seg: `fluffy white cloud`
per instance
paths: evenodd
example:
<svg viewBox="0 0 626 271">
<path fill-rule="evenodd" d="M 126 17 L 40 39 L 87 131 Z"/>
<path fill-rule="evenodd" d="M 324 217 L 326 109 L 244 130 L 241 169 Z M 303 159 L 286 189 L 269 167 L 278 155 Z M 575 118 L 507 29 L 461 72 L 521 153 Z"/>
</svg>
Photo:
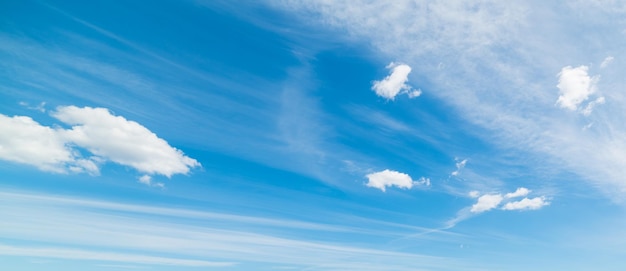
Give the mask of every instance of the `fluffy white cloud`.
<svg viewBox="0 0 626 271">
<path fill-rule="evenodd" d="M 502 201 L 504 197 L 500 194 L 487 194 L 489 195 L 484 195 L 479 197 L 477 203 L 476 203 L 471 207 L 470 211 L 473 213 L 479 213 L 487 211 L 497 207 Z"/>
<path fill-rule="evenodd" d="M 391 71 L 390 75 L 389 75 L 382 80 L 373 82 L 372 88 L 376 93 L 379 96 L 387 99 L 392 100 L 400 93 L 407 93 L 410 98 L 417 97 L 422 94 L 420 90 L 412 90 L 412 88 L 405 83 L 408 81 L 408 76 L 411 71 L 411 67 L 405 64 L 400 64 L 392 62 L 386 68 L 390 69 Z"/>
<path fill-rule="evenodd" d="M 172 147 L 165 141 L 137 122 L 130 121 L 120 116 L 114 116 L 106 108 L 94 108 L 88 107 L 80 108 L 73 106 L 65 106 L 57 109 L 52 116 L 67 124 L 74 125 L 71 129 L 59 131 L 66 140 L 86 149 L 95 155 L 102 157 L 122 165 L 130 166 L 141 172 L 149 174 L 160 174 L 169 177 L 174 174 L 186 174 L 192 168 L 200 165 L 197 161 L 184 155 L 180 150 Z"/>
<path fill-rule="evenodd" d="M 59 136 L 58 131 L 49 127 L 43 126 L 29 117 L 23 116 L 18 116 L 10 117 L 0 114 L 0 159 L 31 165 L 35 166 L 41 170 L 60 173 L 65 172 L 67 167 L 73 171 L 85 171 L 96 175 L 98 171 L 97 166 L 91 161 L 77 158 L 75 153 L 67 146 L 63 138 Z"/>
<path fill-rule="evenodd" d="M 526 197 L 532 191 L 523 187 L 519 187 L 516 191 L 509 193 L 503 195 L 499 193 L 495 194 L 488 194 L 478 197 L 480 195 L 478 191 L 471 191 L 468 195 L 473 198 L 479 197 L 478 198 L 477 202 L 471 206 L 470 212 L 475 213 L 481 213 L 496 208 L 504 203 L 502 210 L 536 210 L 542 207 L 550 204 L 545 197 L 537 197 L 530 199 Z M 525 197 L 521 200 L 517 201 L 511 201 L 512 198 Z"/>
<path fill-rule="evenodd" d="M 576 110 L 581 103 L 588 99 L 588 97 L 596 91 L 596 84 L 598 80 L 598 77 L 590 77 L 588 74 L 588 67 L 583 65 L 575 68 L 569 66 L 563 67 L 560 73 L 558 74 L 559 78 L 559 82 L 556 87 L 559 89 L 560 95 L 557 100 L 556 104 L 563 108 L 571 110 Z"/>
<path fill-rule="evenodd" d="M 368 181 L 365 186 L 376 188 L 384 192 L 386 191 L 386 187 L 396 186 L 396 187 L 404 189 L 410 189 L 416 185 L 421 185 L 430 186 L 430 179 L 422 177 L 417 181 L 413 181 L 411 177 L 407 174 L 387 169 L 382 171 L 369 174 L 366 175 Z"/>
<path fill-rule="evenodd" d="M 534 197 L 536 198 L 528 199 L 530 198 L 525 198 L 519 201 L 509 202 L 505 204 L 502 208 L 504 210 L 534 210 L 539 209 L 550 204 L 544 197 Z"/>
<path fill-rule="evenodd" d="M 167 142 L 136 122 L 127 120 L 120 116 L 114 116 L 107 109 L 85 107 L 66 106 L 57 108 L 51 115 L 68 125 L 74 125 L 71 129 L 53 128 L 41 125 L 29 117 L 23 116 L 8 117 L 0 114 L 0 159 L 31 165 L 41 170 L 62 173 L 73 172 L 77 173 L 84 172 L 94 175 L 99 174 L 99 164 L 110 161 L 123 165 L 132 167 L 145 174 L 159 174 L 169 177 L 174 174 L 187 174 L 192 167 L 201 166 L 197 161 L 184 155 L 181 151 L 170 146 Z M 85 159 L 81 154 L 82 147 L 94 155 Z M 150 183 L 150 179 L 144 178 L 143 183 Z"/>
<path fill-rule="evenodd" d="M 531 192 L 529 189 L 522 187 L 521 187 L 516 190 L 516 191 L 511 193 L 507 193 L 505 196 L 505 198 L 509 198 L 522 197 L 527 195 Z"/>
</svg>

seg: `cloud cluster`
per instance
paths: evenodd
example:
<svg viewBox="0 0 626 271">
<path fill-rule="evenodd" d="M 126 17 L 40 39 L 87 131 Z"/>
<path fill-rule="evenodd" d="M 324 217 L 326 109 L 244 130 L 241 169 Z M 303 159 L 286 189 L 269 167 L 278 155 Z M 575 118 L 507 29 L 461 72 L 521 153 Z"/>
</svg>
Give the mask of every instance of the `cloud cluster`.
<svg viewBox="0 0 626 271">
<path fill-rule="evenodd" d="M 402 189 L 410 189 L 414 186 L 424 185 L 425 186 L 430 186 L 430 179 L 423 177 L 416 181 L 415 181 L 407 174 L 396 171 L 385 169 L 385 170 L 365 175 L 368 180 L 366 186 L 375 188 L 379 189 L 384 192 L 386 191 L 386 187 L 390 187 L 395 186 Z"/>
<path fill-rule="evenodd" d="M 559 78 L 557 86 L 560 95 L 557 100 L 556 103 L 559 107 L 574 111 L 578 109 L 581 104 L 597 91 L 597 87 L 596 87 L 599 77 L 595 76 L 591 77 L 588 73 L 588 67 L 582 64 L 581 66 L 574 68 L 570 66 L 563 67 L 560 73 L 558 74 Z M 594 101 L 589 103 L 582 111 L 583 114 L 587 116 L 592 112 L 594 106 L 600 104 L 604 103 L 604 97 L 600 97 Z"/>
<path fill-rule="evenodd" d="M 408 81 L 408 76 L 412 69 L 409 65 L 391 62 L 386 68 L 391 70 L 390 74 L 382 80 L 373 82 L 372 88 L 376 93 L 379 96 L 389 100 L 394 100 L 398 94 L 407 94 L 410 98 L 414 98 L 422 95 L 420 90 L 413 89 L 405 83 Z"/>
<path fill-rule="evenodd" d="M 44 126 L 27 116 L 18 116 L 10 117 L 0 114 L 0 159 L 31 165 L 41 170 L 60 173 L 75 172 L 84 172 L 94 175 L 99 174 L 99 165 L 107 161 L 131 167 L 148 176 L 157 174 L 169 177 L 175 174 L 187 174 L 191 168 L 201 166 L 196 160 L 186 156 L 179 150 L 170 146 L 167 142 L 140 124 L 112 114 L 109 110 L 102 108 L 63 106 L 50 114 L 58 120 L 73 127 L 67 129 Z M 90 157 L 84 157 L 83 153 L 89 153 Z"/>
<path fill-rule="evenodd" d="M 487 194 L 480 196 L 477 191 L 470 192 L 470 196 L 474 198 L 478 198 L 476 203 L 471 206 L 470 213 L 480 213 L 494 209 L 501 205 L 501 210 L 536 210 L 541 208 L 550 204 L 550 202 L 544 196 L 532 198 L 525 197 L 532 191 L 526 188 L 522 187 L 513 192 L 503 195 L 498 193 L 494 194 Z M 524 197 L 523 199 L 516 201 L 511 201 L 512 198 Z M 504 205 L 502 206 L 503 201 Z"/>
</svg>

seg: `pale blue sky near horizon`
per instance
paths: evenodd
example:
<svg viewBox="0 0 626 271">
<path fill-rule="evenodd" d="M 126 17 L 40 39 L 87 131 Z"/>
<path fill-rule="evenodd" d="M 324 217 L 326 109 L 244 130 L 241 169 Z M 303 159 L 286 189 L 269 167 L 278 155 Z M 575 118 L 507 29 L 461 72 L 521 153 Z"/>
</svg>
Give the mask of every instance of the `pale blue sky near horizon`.
<svg viewBox="0 0 626 271">
<path fill-rule="evenodd" d="M 626 244 L 626 178 L 626 77 L 622 74 L 626 67 L 626 4 L 613 1 L 480 1 L 256 1 L 26 1 L 0 2 L 0 265 L 12 270 L 444 270 L 623 270 Z"/>
</svg>

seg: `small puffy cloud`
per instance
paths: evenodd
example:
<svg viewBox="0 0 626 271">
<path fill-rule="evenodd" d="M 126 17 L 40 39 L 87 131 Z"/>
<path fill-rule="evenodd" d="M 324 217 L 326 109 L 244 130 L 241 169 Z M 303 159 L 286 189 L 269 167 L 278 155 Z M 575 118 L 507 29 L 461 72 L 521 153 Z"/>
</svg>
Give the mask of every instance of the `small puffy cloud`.
<svg viewBox="0 0 626 271">
<path fill-rule="evenodd" d="M 480 213 L 494 209 L 501 205 L 501 210 L 536 210 L 542 207 L 550 204 L 545 197 L 537 197 L 530 199 L 525 197 L 532 192 L 532 191 L 523 187 L 519 187 L 516 191 L 509 193 L 503 195 L 499 193 L 495 194 L 488 194 L 480 196 L 479 192 L 475 191 L 470 191 L 469 196 L 473 198 L 478 198 L 477 202 L 471 206 L 470 213 Z M 524 197 L 522 200 L 516 201 L 511 201 L 512 198 Z"/>
<path fill-rule="evenodd" d="M 66 106 L 57 108 L 51 115 L 66 124 L 75 125 L 69 129 L 55 128 L 41 125 L 29 117 L 23 116 L 10 117 L 0 114 L 0 159 L 35 166 L 41 170 L 59 173 L 79 173 L 83 172 L 93 175 L 99 174 L 99 165 L 108 161 L 131 167 L 147 175 L 158 174 L 169 177 L 174 174 L 187 174 L 192 167 L 201 166 L 197 161 L 184 155 L 181 151 L 170 146 L 167 142 L 136 122 L 127 120 L 120 116 L 114 116 L 107 109 L 85 107 Z M 93 154 L 88 157 L 82 157 L 85 150 Z M 145 177 L 142 182 L 150 182 Z"/>
<path fill-rule="evenodd" d="M 389 100 L 393 100 L 397 95 L 401 93 L 405 93 L 411 98 L 417 97 L 421 95 L 421 91 L 413 89 L 405 83 L 408 81 L 408 76 L 411 71 L 411 67 L 405 64 L 401 64 L 392 62 L 386 68 L 391 70 L 390 74 L 382 80 L 373 82 L 372 88 L 378 96 L 385 98 Z"/>
<path fill-rule="evenodd" d="M 411 177 L 407 174 L 387 169 L 382 171 L 369 174 L 365 175 L 368 180 L 366 186 L 375 188 L 379 189 L 384 192 L 386 191 L 386 187 L 396 186 L 396 187 L 404 189 L 410 189 L 414 186 L 419 185 L 430 186 L 430 179 L 422 177 L 417 181 L 413 181 Z"/>
<path fill-rule="evenodd" d="M 505 204 L 502 208 L 504 210 L 536 210 L 541 208 L 550 204 L 551 203 L 547 201 L 545 197 L 534 197 L 536 198 L 528 199 L 530 198 L 525 198 L 519 201 L 509 202 Z"/>
<path fill-rule="evenodd" d="M 10 117 L 0 114 L 0 159 L 27 164 L 35 166 L 44 171 L 60 172 L 64 171 L 63 165 L 73 160 L 73 155 L 69 148 L 65 146 L 65 142 L 58 135 L 54 129 L 41 125 L 29 117 L 23 116 L 18 116 Z"/>
<path fill-rule="evenodd" d="M 615 57 L 609 56 L 607 57 L 606 57 L 603 61 L 600 66 L 601 68 L 605 68 L 613 62 L 614 58 Z"/>
<path fill-rule="evenodd" d="M 583 65 L 575 68 L 568 66 L 564 67 L 558 75 L 559 77 L 559 82 L 557 86 L 560 95 L 557 100 L 556 104 L 562 108 L 565 108 L 571 110 L 577 110 L 579 105 L 586 100 L 596 91 L 596 84 L 599 78 L 598 76 L 590 77 L 588 74 L 588 67 Z"/>
<path fill-rule="evenodd" d="M 422 94 L 422 91 L 418 89 L 417 90 L 413 89 L 414 90 L 409 91 L 407 95 L 411 99 L 418 97 Z"/>
<path fill-rule="evenodd" d="M 95 108 L 87 107 L 81 108 L 74 106 L 65 106 L 57 109 L 52 116 L 69 125 L 75 125 L 70 129 L 59 132 L 66 140 L 86 149 L 95 155 L 102 157 L 122 165 L 130 166 L 143 173 L 152 174 L 160 174 L 169 177 L 174 174 L 186 174 L 192 168 L 200 165 L 197 161 L 184 155 L 180 150 L 172 147 L 164 140 L 137 122 L 127 120 L 123 117 L 112 115 L 106 108 Z"/>
<path fill-rule="evenodd" d="M 144 184 L 148 186 L 151 186 L 163 188 L 166 186 L 164 184 L 160 182 L 156 182 L 156 183 L 152 181 L 152 177 L 148 175 L 144 175 L 138 178 L 138 182 Z"/>
<path fill-rule="evenodd" d="M 477 203 L 476 203 L 471 207 L 470 211 L 473 213 L 481 213 L 495 208 L 502 202 L 503 198 L 504 197 L 500 194 L 487 194 L 489 195 L 484 195 L 479 197 Z"/>
<path fill-rule="evenodd" d="M 457 176 L 461 173 L 460 172 L 465 166 L 467 162 L 467 159 L 464 159 L 460 161 L 459 162 L 457 158 L 457 161 L 455 165 L 456 166 L 456 170 L 452 172 L 451 171 L 451 176 Z"/>
<path fill-rule="evenodd" d="M 476 198 L 480 196 L 480 193 L 477 191 L 470 191 L 468 194 L 468 196 L 472 198 Z"/>
<path fill-rule="evenodd" d="M 516 191 L 511 193 L 507 193 L 505 196 L 505 198 L 509 198 L 522 197 L 527 195 L 532 191 L 528 189 L 523 187 L 521 187 L 516 190 Z"/>
</svg>

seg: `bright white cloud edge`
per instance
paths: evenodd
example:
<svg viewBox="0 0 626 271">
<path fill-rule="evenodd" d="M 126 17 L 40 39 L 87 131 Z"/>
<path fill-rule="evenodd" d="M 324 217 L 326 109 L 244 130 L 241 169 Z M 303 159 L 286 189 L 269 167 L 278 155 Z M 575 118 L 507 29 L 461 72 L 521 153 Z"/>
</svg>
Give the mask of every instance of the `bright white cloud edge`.
<svg viewBox="0 0 626 271">
<path fill-rule="evenodd" d="M 408 80 L 408 76 L 412 69 L 409 65 L 391 62 L 386 68 L 391 70 L 391 74 L 379 81 L 374 81 L 372 86 L 372 90 L 379 96 L 389 100 L 394 100 L 397 95 L 401 93 L 405 93 L 411 98 L 417 97 L 421 95 L 421 90 L 413 90 L 410 86 L 406 84 Z"/>
<path fill-rule="evenodd" d="M 560 73 L 558 74 L 559 78 L 557 86 L 560 95 L 557 100 L 556 104 L 562 108 L 572 110 L 576 110 L 580 104 L 589 98 L 589 96 L 596 92 L 596 84 L 599 78 L 597 77 L 590 77 L 588 74 L 588 67 L 582 64 L 581 66 L 574 68 L 570 66 L 563 67 Z"/>
<path fill-rule="evenodd" d="M 379 189 L 385 193 L 387 187 L 392 187 L 394 186 L 403 189 L 410 189 L 415 186 L 418 185 L 430 186 L 430 178 L 421 177 L 419 180 L 415 181 L 407 174 L 392 170 L 386 169 L 385 170 L 373 173 L 367 174 L 366 177 L 368 180 L 366 186 L 375 188 Z"/>
<path fill-rule="evenodd" d="M 532 191 L 524 187 L 520 187 L 516 191 L 502 195 L 501 193 L 487 194 L 480 196 L 478 191 L 471 191 L 468 195 L 473 198 L 478 198 L 476 203 L 471 206 L 470 212 L 476 214 L 498 208 L 500 205 L 502 210 L 537 210 L 550 204 L 546 197 L 543 196 L 530 199 L 526 197 Z M 520 197 L 524 197 L 524 198 L 518 201 L 511 201 L 511 199 Z"/>
<path fill-rule="evenodd" d="M 191 168 L 201 166 L 196 160 L 186 156 L 179 150 L 170 146 L 167 142 L 140 124 L 112 114 L 108 109 L 85 107 L 81 108 L 74 106 L 62 106 L 50 115 L 66 124 L 73 125 L 70 129 L 54 128 L 42 125 L 27 116 L 18 116 L 10 117 L 0 114 L 0 159 L 34 166 L 41 170 L 58 173 L 79 172 L 86 172 L 93 175 L 99 174 L 99 165 L 104 162 L 109 161 L 134 168 L 140 172 L 149 175 L 159 174 L 169 177 L 175 174 L 187 174 Z M 86 149 L 93 155 L 89 157 L 81 156 L 79 149 Z M 143 183 L 149 183 L 145 177 Z"/>
</svg>

